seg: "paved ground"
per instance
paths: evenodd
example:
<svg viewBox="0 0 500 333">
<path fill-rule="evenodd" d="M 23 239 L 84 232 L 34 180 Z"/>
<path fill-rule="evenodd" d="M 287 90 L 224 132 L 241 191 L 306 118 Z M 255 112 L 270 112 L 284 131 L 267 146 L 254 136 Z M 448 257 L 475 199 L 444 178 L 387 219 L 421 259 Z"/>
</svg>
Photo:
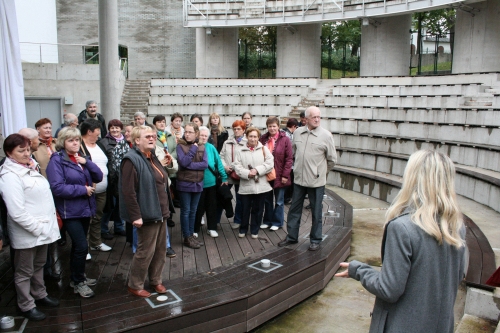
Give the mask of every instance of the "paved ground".
<svg viewBox="0 0 500 333">
<path fill-rule="evenodd" d="M 350 279 L 333 278 L 325 289 L 270 321 L 254 330 L 255 333 L 301 332 L 323 333 L 368 332 L 370 321 L 370 312 L 373 308 L 374 296 L 367 292 L 357 281 Z M 385 202 L 361 194 L 335 187 L 329 185 L 329 188 L 337 193 L 354 207 L 353 234 L 350 260 L 359 260 L 375 266 L 380 266 L 380 249 L 386 210 L 389 205 Z M 500 229 L 498 225 L 500 218 L 500 214 L 484 206 L 464 198 L 459 198 L 461 209 L 484 231 L 496 253 L 497 263 L 500 263 Z"/>
</svg>

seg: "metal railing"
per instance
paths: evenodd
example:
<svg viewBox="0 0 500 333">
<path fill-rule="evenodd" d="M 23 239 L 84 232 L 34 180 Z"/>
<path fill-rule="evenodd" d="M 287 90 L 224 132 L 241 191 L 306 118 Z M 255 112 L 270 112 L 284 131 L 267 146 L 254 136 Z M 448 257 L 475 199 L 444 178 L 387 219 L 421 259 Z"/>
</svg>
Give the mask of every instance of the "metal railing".
<svg viewBox="0 0 500 333">
<path fill-rule="evenodd" d="M 88 63 L 88 59 L 86 57 L 86 50 L 89 48 L 94 48 L 98 46 L 94 44 L 74 44 L 52 43 L 43 43 L 21 42 L 20 43 L 21 58 L 23 62 L 40 63 L 76 63 L 83 64 Z"/>
</svg>

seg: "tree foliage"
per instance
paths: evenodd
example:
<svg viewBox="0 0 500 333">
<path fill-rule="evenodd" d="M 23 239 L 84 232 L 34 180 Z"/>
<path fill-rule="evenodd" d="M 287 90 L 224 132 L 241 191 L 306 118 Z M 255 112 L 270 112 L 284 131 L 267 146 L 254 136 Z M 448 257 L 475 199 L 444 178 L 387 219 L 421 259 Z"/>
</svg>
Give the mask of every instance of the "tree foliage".
<svg viewBox="0 0 500 333">
<path fill-rule="evenodd" d="M 440 9 L 428 12 L 413 13 L 413 26 L 417 31 L 421 28 L 425 28 L 428 33 L 440 35 L 444 35 L 449 33 L 453 31 L 456 19 L 456 10 L 452 8 L 448 8 L 444 9 Z"/>
<path fill-rule="evenodd" d="M 259 49 L 258 45 L 274 45 L 276 40 L 276 26 L 258 26 L 256 27 L 245 27 L 239 28 L 239 39 L 248 44 L 252 45 L 248 50 L 255 50 Z"/>
<path fill-rule="evenodd" d="M 353 20 L 349 21 L 345 21 L 327 22 L 322 25 L 322 40 L 324 45 L 328 45 L 329 41 L 332 43 L 334 48 L 337 49 L 343 48 L 345 44 L 346 45 L 350 46 L 351 51 L 351 55 L 356 55 L 359 47 L 361 43 L 361 28 L 359 20 Z"/>
</svg>

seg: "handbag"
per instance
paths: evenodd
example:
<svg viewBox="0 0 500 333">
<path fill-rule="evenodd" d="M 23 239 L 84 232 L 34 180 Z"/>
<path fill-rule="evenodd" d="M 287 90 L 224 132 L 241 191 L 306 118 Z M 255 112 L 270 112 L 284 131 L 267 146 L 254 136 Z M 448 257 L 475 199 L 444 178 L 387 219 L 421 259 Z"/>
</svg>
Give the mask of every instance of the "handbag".
<svg viewBox="0 0 500 333">
<path fill-rule="evenodd" d="M 236 170 L 232 170 L 230 174 L 229 173 L 230 178 L 232 178 L 234 180 L 240 180 L 240 178 L 235 171 Z M 234 162 L 234 143 L 232 146 L 232 162 Z"/>
<path fill-rule="evenodd" d="M 276 179 L 276 172 L 274 166 L 271 171 L 266 174 L 266 179 L 268 182 L 272 181 Z M 266 155 L 265 157 L 264 145 L 262 148 L 263 155 L 265 161 Z"/>
</svg>

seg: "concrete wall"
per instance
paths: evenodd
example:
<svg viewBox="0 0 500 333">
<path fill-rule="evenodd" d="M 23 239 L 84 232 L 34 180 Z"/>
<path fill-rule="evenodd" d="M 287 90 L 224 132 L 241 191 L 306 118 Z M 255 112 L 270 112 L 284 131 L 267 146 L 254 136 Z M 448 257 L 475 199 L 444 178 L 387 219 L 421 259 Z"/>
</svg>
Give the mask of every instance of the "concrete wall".
<svg viewBox="0 0 500 333">
<path fill-rule="evenodd" d="M 69 97 L 73 99 L 73 104 L 64 104 L 64 111 L 77 114 L 85 108 L 85 102 L 88 100 L 95 100 L 99 103 L 100 99 L 99 76 L 99 69 L 98 65 L 62 64 L 45 64 L 23 63 L 23 70 L 25 97 Z"/>
<path fill-rule="evenodd" d="M 309 77 L 314 78 L 319 78 L 321 74 L 321 24 L 307 24 L 303 25 L 294 25 L 289 27 L 279 26 L 277 28 L 276 74 L 277 78 Z"/>
<path fill-rule="evenodd" d="M 238 28 L 213 29 L 209 30 L 210 34 L 207 34 L 207 29 L 203 28 L 196 28 L 196 78 L 238 78 Z"/>
<path fill-rule="evenodd" d="M 361 53 L 360 76 L 395 76 L 408 75 L 410 63 L 410 39 L 409 32 L 411 25 L 411 14 L 379 18 L 374 18 L 381 24 L 377 26 L 369 25 L 362 25 L 361 42 Z"/>
<path fill-rule="evenodd" d="M 119 19 L 119 43 L 128 47 L 129 69 L 129 77 L 133 79 L 159 77 L 195 78 L 195 30 L 183 28 L 182 21 L 182 1 L 158 0 L 118 0 Z M 65 1 L 57 1 L 57 15 L 58 37 L 59 43 L 96 44 L 98 40 L 98 27 L 97 0 L 67 0 Z M 74 63 L 81 62 L 82 55 L 80 49 L 74 48 Z M 73 59 L 67 54 L 67 62 Z"/>
<path fill-rule="evenodd" d="M 470 6 L 480 11 L 474 12 L 474 16 L 458 9 L 455 28 L 455 42 L 452 73 L 459 73 L 484 72 L 500 71 L 500 0 L 488 0 L 488 1 L 472 3 Z"/>
</svg>

